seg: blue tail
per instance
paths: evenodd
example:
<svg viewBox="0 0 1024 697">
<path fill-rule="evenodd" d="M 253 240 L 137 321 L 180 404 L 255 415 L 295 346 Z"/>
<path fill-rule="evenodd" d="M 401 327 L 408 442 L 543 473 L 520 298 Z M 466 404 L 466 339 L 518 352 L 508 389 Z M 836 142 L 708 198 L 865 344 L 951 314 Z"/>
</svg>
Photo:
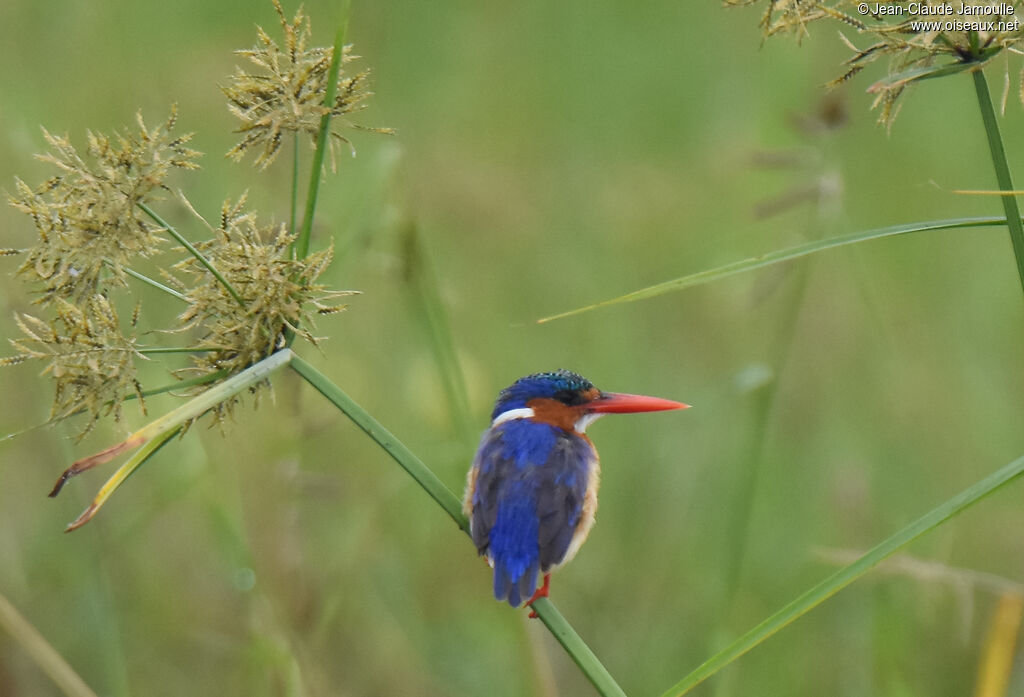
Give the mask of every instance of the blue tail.
<svg viewBox="0 0 1024 697">
<path fill-rule="evenodd" d="M 512 607 L 517 607 L 530 598 L 536 590 L 539 562 L 538 523 L 536 505 L 532 491 L 522 483 L 512 484 L 500 501 L 495 524 L 490 533 L 489 554 L 494 564 L 494 593 L 497 600 L 507 600 Z"/>
</svg>

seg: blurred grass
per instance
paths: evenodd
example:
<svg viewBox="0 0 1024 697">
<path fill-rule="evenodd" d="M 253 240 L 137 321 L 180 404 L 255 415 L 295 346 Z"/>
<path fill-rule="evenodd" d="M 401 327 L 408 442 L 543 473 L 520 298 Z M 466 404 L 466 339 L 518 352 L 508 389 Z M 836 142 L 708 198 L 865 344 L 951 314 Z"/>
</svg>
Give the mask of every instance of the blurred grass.
<svg viewBox="0 0 1024 697">
<path fill-rule="evenodd" d="M 459 490 L 471 456 L 445 403 L 443 380 L 419 323 L 410 317 L 401 276 L 401 229 L 389 207 L 399 197 L 430 251 L 476 426 L 483 429 L 495 392 L 523 373 L 560 366 L 578 370 L 605 389 L 653 393 L 695 404 L 685 418 L 604 419 L 592 432 L 604 464 L 600 522 L 580 556 L 553 580 L 553 599 L 630 695 L 658 694 L 707 656 L 728 559 L 732 492 L 754 418 L 734 376 L 771 356 L 786 297 L 764 293 L 753 276 L 540 327 L 532 319 L 679 275 L 796 244 L 804 213 L 755 222 L 750 208 L 784 184 L 782 173 L 752 170 L 752 152 L 800 144 L 789 117 L 812 110 L 843 56 L 831 35 L 760 45 L 756 11 L 723 10 L 714 3 L 651 2 L 642 13 L 613 0 L 495 4 L 353 3 L 349 36 L 373 73 L 375 97 L 364 121 L 399 129 L 388 142 L 355 136 L 358 155 L 324 180 L 312 248 L 334 233 L 344 254 L 326 282 L 363 291 L 346 314 L 321 321 L 324 354 L 304 353 Z M 44 496 L 67 463 L 111 441 L 108 430 L 65 452 L 61 432 L 43 429 L 1 444 L 0 458 L 0 589 L 100 694 L 285 694 L 296 684 L 308 694 L 523 695 L 534 690 L 522 618 L 491 600 L 487 568 L 464 546 L 437 532 L 435 506 L 354 428 L 318 411 L 319 396 L 300 391 L 301 425 L 269 401 L 234 425 L 228 439 L 198 429 L 157 455 L 102 516 L 72 537 L 61 534 L 108 472 L 82 475 L 55 504 Z M 750 627 L 823 576 L 812 548 L 871 546 L 919 512 L 1018 455 L 1024 317 L 1009 244 L 1003 233 L 942 231 L 837 251 L 816 260 L 766 434 L 731 627 Z M 248 186 L 255 209 L 287 220 L 286 162 L 264 176 L 224 161 L 233 126 L 217 88 L 238 61 L 229 51 L 252 45 L 254 23 L 273 26 L 272 9 L 251 2 L 58 4 L 60 8 L 8 0 L 0 27 L 1 182 L 42 179 L 40 123 L 81 143 L 86 128 L 109 130 L 178 102 L 183 130 L 196 130 L 205 169 L 183 182 L 204 216 Z M 734 694 L 962 694 L 974 685 L 985 622 L 966 623 L 946 590 L 909 578 L 855 586 L 734 665 Z M 835 230 L 865 230 L 907 221 L 997 214 L 998 202 L 948 195 L 950 189 L 990 189 L 994 184 L 969 76 L 918 86 L 889 135 L 874 125 L 864 93 L 874 74 L 848 90 L 850 125 L 836 134 L 829 157 L 841 164 L 843 199 Z M 1020 493 L 1012 488 L 911 547 L 915 556 L 1019 579 L 1024 558 Z M 45 420 L 49 389 L 28 366 L 0 371 L 0 435 Z M 0 694 L 58 694 L 16 645 L 0 636 Z M 1020 107 L 1011 98 L 1003 131 L 1012 170 L 1024 164 Z M 562 694 L 590 694 L 576 668 L 551 644 L 548 649 Z M 307 1 L 318 43 L 330 44 L 337 7 Z M 3 208 L 4 247 L 29 244 L 31 224 Z M 30 309 L 21 286 L 4 275 L 0 287 L 7 312 Z M 170 200 L 159 210 L 194 240 L 204 233 Z M 154 293 L 142 296 L 151 311 L 173 313 Z M 174 398 L 152 397 L 151 414 L 168 411 Z M 988 618 L 995 600 L 978 596 L 975 613 Z M 143 374 L 150 388 L 167 382 L 156 369 Z"/>
</svg>

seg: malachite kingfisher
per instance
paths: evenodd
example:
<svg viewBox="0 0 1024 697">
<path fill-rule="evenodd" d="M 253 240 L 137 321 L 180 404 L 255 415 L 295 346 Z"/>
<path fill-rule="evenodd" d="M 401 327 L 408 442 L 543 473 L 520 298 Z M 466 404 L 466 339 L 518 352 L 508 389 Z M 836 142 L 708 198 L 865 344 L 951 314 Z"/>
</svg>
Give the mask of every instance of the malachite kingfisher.
<svg viewBox="0 0 1024 697">
<path fill-rule="evenodd" d="M 500 393 L 493 410 L 491 426 L 484 434 L 468 475 L 463 507 L 470 522 L 471 535 L 480 555 L 485 556 L 493 571 L 493 591 L 496 598 L 517 607 L 548 596 L 551 572 L 574 558 L 594 524 L 600 473 L 598 453 L 585 433 L 587 426 L 605 414 L 646 412 L 689 408 L 687 404 L 648 396 L 603 392 L 582 376 L 564 369 L 522 377 Z M 538 589 L 538 576 L 543 575 L 543 585 Z"/>
</svg>

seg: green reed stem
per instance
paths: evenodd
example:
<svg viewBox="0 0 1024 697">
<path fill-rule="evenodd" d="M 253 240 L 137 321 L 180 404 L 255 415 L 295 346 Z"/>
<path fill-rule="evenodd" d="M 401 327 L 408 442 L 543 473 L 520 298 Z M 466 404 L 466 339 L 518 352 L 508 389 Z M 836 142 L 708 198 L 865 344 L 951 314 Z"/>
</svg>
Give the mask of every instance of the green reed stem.
<svg viewBox="0 0 1024 697">
<path fill-rule="evenodd" d="M 349 16 L 349 0 L 344 0 L 338 25 L 328 75 L 324 105 L 328 110 L 321 119 L 314 152 L 302 226 L 293 248 L 294 258 L 303 259 L 308 255 L 313 219 L 316 207 L 325 154 L 329 144 L 330 133 L 329 128 L 331 113 L 335 105 L 339 77 L 343 56 Z"/>
<path fill-rule="evenodd" d="M 208 374 L 166 385 L 160 387 L 142 391 L 142 396 L 147 397 L 152 396 L 180 389 L 186 389 L 190 387 L 217 381 L 227 376 L 228 370 L 221 370 L 214 373 Z M 126 401 L 137 397 L 133 394 L 126 396 Z"/>
<path fill-rule="evenodd" d="M 384 449 L 448 514 L 463 531 L 469 533 L 468 521 L 463 513 L 460 501 L 432 471 L 400 441 L 366 411 L 349 397 L 332 381 L 310 364 L 294 354 L 290 362 L 292 368 L 347 416 L 361 429 Z"/>
<path fill-rule="evenodd" d="M 128 275 L 180 300 L 185 302 L 189 302 L 188 298 L 183 294 L 151 278 L 133 270 L 127 267 L 123 267 L 123 271 Z"/>
<path fill-rule="evenodd" d="M 144 354 L 162 354 L 185 353 L 201 353 L 218 351 L 222 349 L 215 348 L 193 347 L 154 347 L 150 348 L 143 348 L 137 349 L 138 353 Z"/>
<path fill-rule="evenodd" d="M 603 697 L 626 697 L 626 694 L 613 678 L 598 658 L 583 641 L 564 617 L 547 598 L 539 598 L 531 606 L 554 637 L 558 641 Z"/>
<path fill-rule="evenodd" d="M 201 252 L 197 249 L 171 225 L 145 203 L 139 202 L 137 206 L 161 226 L 208 270 L 226 290 L 237 303 L 244 308 L 246 305 L 240 296 L 227 280 Z"/>
<path fill-rule="evenodd" d="M 998 184 L 1000 190 L 1007 192 L 1014 190 L 1007 159 L 989 89 L 983 71 L 979 68 L 972 73 L 978 101 L 988 141 L 991 156 Z M 1015 257 L 1019 277 L 1024 291 L 1024 230 L 1016 197 L 1010 193 L 1001 197 Z"/>
<path fill-rule="evenodd" d="M 95 693 L 44 637 L 39 632 L 4 596 L 0 593 L 0 627 L 22 646 L 40 668 L 58 687 L 67 697 L 98 697 Z"/>
<path fill-rule="evenodd" d="M 603 307 L 646 299 L 708 283 L 724 278 L 840 247 L 883 238 L 913 233 L 961 228 L 971 228 L 997 226 L 1006 224 L 1006 218 L 989 216 L 985 217 L 969 217 L 930 221 L 922 221 L 862 231 L 836 237 L 809 242 L 790 248 L 778 250 L 694 273 L 628 293 L 624 295 L 536 320 L 539 324 L 576 315 Z"/>
</svg>

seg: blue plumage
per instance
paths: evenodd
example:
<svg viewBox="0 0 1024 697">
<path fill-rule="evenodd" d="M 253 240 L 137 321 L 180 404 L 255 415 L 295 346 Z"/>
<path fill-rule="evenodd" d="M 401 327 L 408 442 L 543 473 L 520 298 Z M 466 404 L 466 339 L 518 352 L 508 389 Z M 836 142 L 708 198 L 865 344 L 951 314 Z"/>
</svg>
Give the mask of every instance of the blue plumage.
<svg viewBox="0 0 1024 697">
<path fill-rule="evenodd" d="M 496 598 L 517 607 L 535 592 L 539 573 L 546 573 L 565 558 L 580 518 L 586 489 L 595 461 L 593 449 L 585 438 L 548 424 L 520 418 L 501 424 L 485 434 L 474 463 L 475 485 L 470 497 L 472 535 L 479 552 L 488 556 L 494 567 L 494 590 Z"/>
<path fill-rule="evenodd" d="M 516 481 L 506 488 L 502 504 L 498 507 L 496 520 L 489 536 L 488 552 L 494 564 L 494 592 L 497 599 L 502 600 L 507 598 L 510 605 L 517 607 L 535 591 L 537 574 L 539 569 L 538 524 L 536 513 L 536 496 L 532 486 L 527 481 Z"/>
</svg>

